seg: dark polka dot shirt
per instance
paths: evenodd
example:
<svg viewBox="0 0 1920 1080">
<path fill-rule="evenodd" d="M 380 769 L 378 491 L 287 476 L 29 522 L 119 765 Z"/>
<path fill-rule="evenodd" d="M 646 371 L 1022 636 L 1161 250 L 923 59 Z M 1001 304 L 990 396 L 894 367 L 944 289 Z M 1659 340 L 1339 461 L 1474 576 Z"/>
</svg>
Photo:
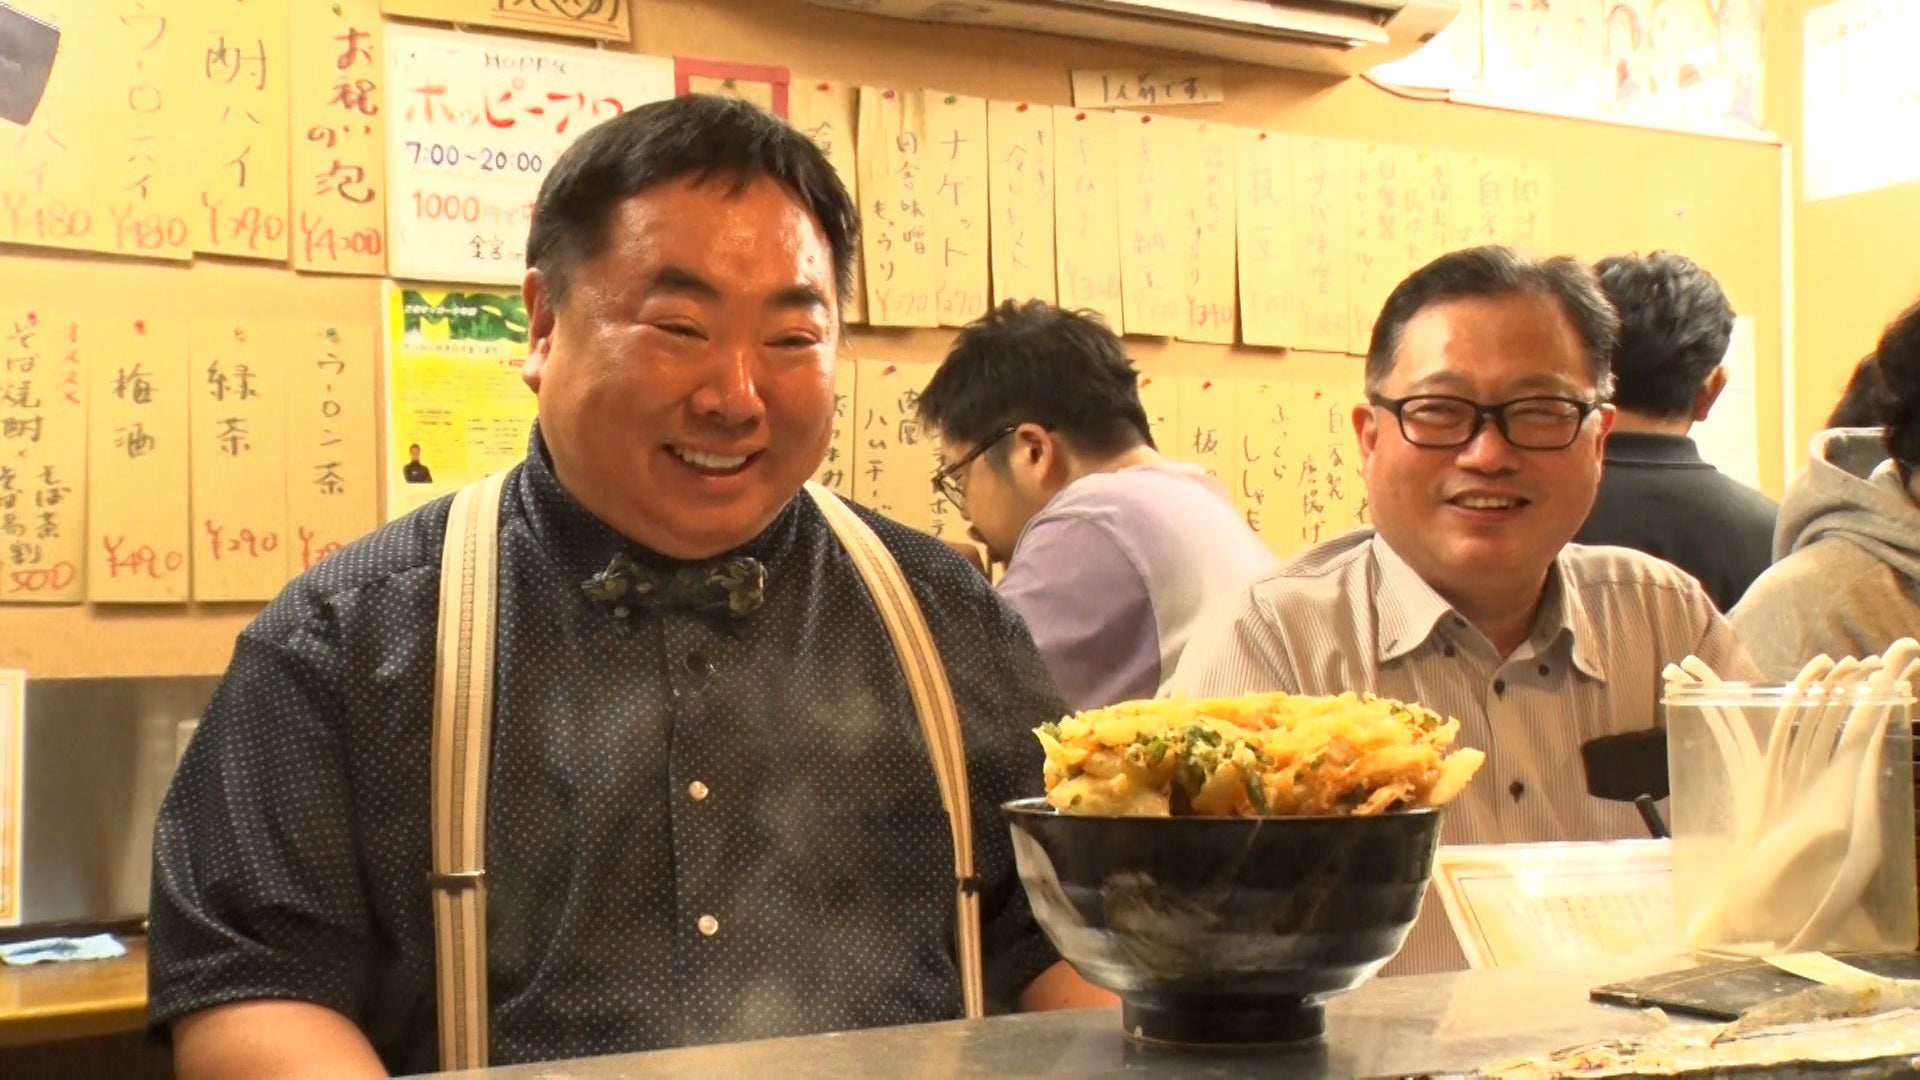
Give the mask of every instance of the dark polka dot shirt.
<svg viewBox="0 0 1920 1080">
<path fill-rule="evenodd" d="M 804 494 L 746 550 L 768 566 L 764 606 L 751 617 L 630 611 L 587 598 L 581 586 L 620 552 L 661 567 L 583 510 L 558 485 L 536 433 L 528 461 L 507 481 L 501 520 L 501 622 L 487 841 L 492 1059 L 500 1064 L 948 1019 L 963 1015 L 954 945 L 952 847 L 935 777 L 891 643 L 855 567 Z M 165 799 L 156 830 L 151 920 L 150 1025 L 159 1037 L 176 1017 L 225 1002 L 266 998 L 315 1002 L 352 1018 L 394 1072 L 437 1067 L 429 874 L 429 736 L 439 562 L 448 505 L 443 499 L 349 546 L 295 581 L 246 630 Z M 965 730 L 990 1003 L 1002 1008 L 1058 957 L 1036 927 L 1017 879 L 1000 803 L 1042 791 L 1040 750 L 1029 729 L 1065 710 L 1024 627 L 977 573 L 933 539 L 863 511 L 908 574 L 948 667 Z"/>
</svg>

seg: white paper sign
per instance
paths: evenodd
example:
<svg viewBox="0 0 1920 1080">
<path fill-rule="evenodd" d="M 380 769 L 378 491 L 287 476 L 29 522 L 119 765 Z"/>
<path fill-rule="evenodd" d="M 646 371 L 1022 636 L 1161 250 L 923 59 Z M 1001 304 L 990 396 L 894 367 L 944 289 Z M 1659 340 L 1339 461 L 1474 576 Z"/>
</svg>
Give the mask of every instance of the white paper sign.
<svg viewBox="0 0 1920 1080">
<path fill-rule="evenodd" d="M 1600 958 L 1675 954 L 1681 952 L 1674 917 L 1671 841 L 1640 840 L 1572 843 L 1442 846 L 1436 858 L 1434 884 L 1471 968 L 1523 967 L 1585 962 Z"/>
<path fill-rule="evenodd" d="M 1723 362 L 1728 374 L 1728 382 L 1706 420 L 1694 426 L 1691 433 L 1703 458 L 1724 474 L 1750 487 L 1759 489 L 1758 408 L 1756 386 L 1755 327 L 1751 316 L 1736 316 L 1729 346 Z"/>
<path fill-rule="evenodd" d="M 1809 200 L 1825 199 L 1920 180 L 1920 142 L 1911 137 L 1920 127 L 1920 65 L 1913 62 L 1913 48 L 1920 39 L 1920 5 L 1907 0 L 1841 0 L 1806 13 L 1804 26 L 1803 104 L 1804 114 L 1803 196 Z"/>
<path fill-rule="evenodd" d="M 387 25 L 389 274 L 396 278 L 476 284 L 517 284 L 524 273 L 527 232 L 540 184 L 563 150 L 588 129 L 636 106 L 674 96 L 673 65 L 669 59 L 395 24 Z"/>
</svg>

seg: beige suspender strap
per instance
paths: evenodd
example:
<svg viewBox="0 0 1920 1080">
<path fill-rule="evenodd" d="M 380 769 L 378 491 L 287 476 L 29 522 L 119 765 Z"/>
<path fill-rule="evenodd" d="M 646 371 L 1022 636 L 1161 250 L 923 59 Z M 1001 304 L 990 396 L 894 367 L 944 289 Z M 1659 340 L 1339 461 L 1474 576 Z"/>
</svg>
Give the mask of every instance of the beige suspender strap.
<svg viewBox="0 0 1920 1080">
<path fill-rule="evenodd" d="M 430 882 L 435 929 L 436 991 L 440 1061 L 443 1070 L 484 1068 L 488 1063 L 485 831 L 494 674 L 499 510 L 505 471 L 463 488 L 453 500 L 447 524 L 441 571 L 437 658 L 431 755 L 432 871 Z"/>
<path fill-rule="evenodd" d="M 854 561 L 880 612 L 904 672 L 925 741 L 929 749 L 952 834 L 957 890 L 957 952 L 967 1018 L 984 1016 L 984 976 L 982 964 L 979 887 L 975 876 L 965 751 L 957 712 L 946 671 L 922 612 L 896 560 L 872 530 L 837 496 L 817 484 L 807 483 L 807 490 Z"/>
</svg>

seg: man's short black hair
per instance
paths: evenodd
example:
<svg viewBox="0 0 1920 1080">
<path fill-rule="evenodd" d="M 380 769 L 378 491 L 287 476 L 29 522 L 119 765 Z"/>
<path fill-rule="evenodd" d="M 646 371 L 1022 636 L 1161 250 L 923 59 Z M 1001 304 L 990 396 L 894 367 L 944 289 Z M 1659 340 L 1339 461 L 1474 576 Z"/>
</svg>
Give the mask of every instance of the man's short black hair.
<svg viewBox="0 0 1920 1080">
<path fill-rule="evenodd" d="M 1884 424 L 1888 405 L 1886 389 L 1882 384 L 1877 356 L 1870 353 L 1857 363 L 1839 399 L 1822 427 L 1828 429 L 1866 427 L 1878 427 Z"/>
<path fill-rule="evenodd" d="M 1445 254 L 1413 272 L 1392 291 L 1375 324 L 1367 356 L 1366 379 L 1368 390 L 1377 392 L 1394 367 L 1395 356 L 1407 323 L 1424 309 L 1453 301 L 1533 294 L 1553 300 L 1569 319 L 1585 351 L 1602 401 L 1611 393 L 1610 359 L 1620 322 L 1589 268 L 1568 256 L 1536 260 L 1503 246 L 1466 248 Z"/>
<path fill-rule="evenodd" d="M 1909 476 L 1920 464 L 1920 300 L 1916 302 L 1886 327 L 1875 351 L 1883 393 L 1885 440 L 1889 454 Z"/>
<path fill-rule="evenodd" d="M 1701 388 L 1722 363 L 1732 336 L 1735 313 L 1724 291 L 1713 276 L 1687 257 L 1660 250 L 1650 255 L 1625 254 L 1602 259 L 1595 267 L 1601 287 L 1620 319 L 1620 331 L 1611 359 L 1616 383 L 1613 400 L 1620 408 L 1662 419 L 1690 417 Z"/>
<path fill-rule="evenodd" d="M 1139 394 L 1137 376 L 1118 339 L 1097 313 L 1068 310 L 1040 301 L 1006 301 L 962 329 L 917 403 L 921 418 L 947 439 L 978 446 L 1012 424 L 1032 422 L 1066 437 L 1077 450 L 1105 456 L 1154 442 Z"/>
<path fill-rule="evenodd" d="M 555 303 L 564 300 L 577 268 L 604 250 L 611 216 L 618 204 L 650 187 L 684 178 L 728 181 L 735 193 L 763 176 L 790 190 L 819 223 L 831 250 L 839 299 L 842 306 L 851 288 L 859 231 L 858 209 L 823 152 L 806 135 L 751 104 L 717 95 L 689 95 L 641 106 L 590 129 L 561 154 L 544 180 L 534 206 L 527 247 L 527 266 L 540 272 Z"/>
</svg>

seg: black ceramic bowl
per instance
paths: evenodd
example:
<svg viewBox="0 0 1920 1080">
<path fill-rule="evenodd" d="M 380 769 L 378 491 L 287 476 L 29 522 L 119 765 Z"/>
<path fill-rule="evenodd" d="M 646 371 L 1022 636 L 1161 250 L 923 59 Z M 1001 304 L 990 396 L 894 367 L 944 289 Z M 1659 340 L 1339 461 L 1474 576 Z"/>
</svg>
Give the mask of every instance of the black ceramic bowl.
<svg viewBox="0 0 1920 1080">
<path fill-rule="evenodd" d="M 1437 846 L 1440 811 L 1421 810 L 1362 817 L 1096 817 L 1059 814 L 1037 797 L 1006 803 L 1019 872 L 1038 922 L 1061 955 L 1088 981 L 1122 996 L 1126 1035 L 1145 1044 L 1271 1046 L 1315 1040 L 1323 1034 L 1323 1000 L 1364 982 L 1397 953 L 1419 912 Z"/>
</svg>

